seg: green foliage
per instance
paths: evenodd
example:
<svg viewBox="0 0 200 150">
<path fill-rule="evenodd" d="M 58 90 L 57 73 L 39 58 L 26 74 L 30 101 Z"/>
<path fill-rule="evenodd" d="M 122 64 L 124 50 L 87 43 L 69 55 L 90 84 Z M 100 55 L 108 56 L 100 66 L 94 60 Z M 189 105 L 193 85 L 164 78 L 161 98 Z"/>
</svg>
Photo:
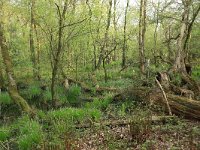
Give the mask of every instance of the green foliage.
<svg viewBox="0 0 200 150">
<path fill-rule="evenodd" d="M 7 127 L 1 127 L 0 130 L 0 141 L 4 141 L 9 138 L 11 134 L 10 133 L 10 129 Z"/>
<path fill-rule="evenodd" d="M 79 97 L 81 94 L 81 88 L 80 87 L 76 85 L 72 85 L 69 89 L 67 93 L 67 99 L 70 104 L 77 104 L 81 101 L 79 101 Z"/>
<path fill-rule="evenodd" d="M 57 93 L 58 99 L 61 103 L 68 103 L 67 92 L 63 86 L 57 86 L 55 92 Z M 51 93 L 50 92 L 50 94 L 51 94 Z"/>
<path fill-rule="evenodd" d="M 34 86 L 30 86 L 28 90 L 29 95 L 30 93 L 31 98 L 38 96 L 41 94 L 41 88 L 37 85 L 32 85 Z"/>
<path fill-rule="evenodd" d="M 34 120 L 32 120 L 27 116 L 25 116 L 20 119 L 19 120 L 16 125 L 16 128 L 19 129 L 19 136 L 17 138 L 17 142 L 20 150 L 29 150 L 41 143 L 43 139 L 43 135 L 42 128 L 38 122 Z"/>
<path fill-rule="evenodd" d="M 111 97 L 108 97 L 104 99 L 96 99 L 98 98 L 94 99 L 94 101 L 93 102 L 89 102 L 85 104 L 85 107 L 88 108 L 93 108 L 97 109 L 104 110 L 107 108 L 110 103 L 112 99 Z"/>
<path fill-rule="evenodd" d="M 90 118 L 93 119 L 91 118 L 99 119 L 101 115 L 101 112 L 99 110 L 93 109 L 86 109 L 82 108 L 84 109 L 74 108 L 62 108 L 62 109 L 51 111 L 47 114 L 47 116 L 48 120 L 53 121 L 51 120 L 58 121 L 63 121 L 67 123 L 69 124 L 67 125 L 71 125 L 75 122 L 83 122 L 81 121 L 88 119 L 86 118 Z"/>
<path fill-rule="evenodd" d="M 0 95 L 0 104 L 11 104 L 12 102 L 12 100 L 7 92 L 2 92 Z"/>
<path fill-rule="evenodd" d="M 35 83 L 31 85 L 27 88 L 29 89 L 26 89 L 19 92 L 27 99 L 32 100 L 39 97 L 40 96 L 41 96 L 42 91 L 40 87 L 39 83 Z"/>
<path fill-rule="evenodd" d="M 197 66 L 193 68 L 192 73 L 192 77 L 196 80 L 200 81 L 200 66 Z"/>
<path fill-rule="evenodd" d="M 48 89 L 42 92 L 42 99 L 45 101 L 50 101 L 52 98 L 51 91 Z"/>
</svg>

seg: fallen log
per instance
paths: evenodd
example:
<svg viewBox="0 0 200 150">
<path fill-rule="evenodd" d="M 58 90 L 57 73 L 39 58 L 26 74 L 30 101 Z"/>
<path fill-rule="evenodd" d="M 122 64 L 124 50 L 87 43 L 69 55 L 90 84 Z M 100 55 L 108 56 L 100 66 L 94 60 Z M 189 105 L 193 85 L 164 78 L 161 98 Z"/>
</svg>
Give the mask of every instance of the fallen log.
<svg viewBox="0 0 200 150">
<path fill-rule="evenodd" d="M 103 92 L 107 91 L 108 92 L 119 92 L 120 90 L 116 88 L 106 87 L 99 87 L 99 86 L 92 88 L 85 84 L 85 83 L 75 80 L 71 78 L 67 78 L 63 81 L 66 82 L 67 79 L 69 83 L 69 85 L 73 83 L 76 84 L 82 88 L 84 92 L 94 92 L 95 91 L 100 94 Z"/>
<path fill-rule="evenodd" d="M 106 121 L 99 123 L 92 122 L 84 124 L 80 124 L 75 126 L 77 130 L 78 129 L 85 128 L 97 127 L 104 126 L 113 127 L 117 126 L 121 127 L 129 125 L 132 123 L 132 120 L 114 120 L 110 121 Z M 166 122 L 173 120 L 171 119 L 175 119 L 175 116 L 151 116 L 150 120 L 148 121 L 150 121 L 152 125 L 163 124 L 168 123 Z"/>
<path fill-rule="evenodd" d="M 127 99 L 136 101 L 143 102 L 153 105 L 159 105 L 165 108 L 166 112 L 168 112 L 167 109 L 167 105 L 162 93 L 158 88 L 148 89 L 150 88 L 146 88 L 142 87 L 144 88 L 130 88 L 125 90 L 119 94 L 118 93 L 115 97 L 114 95 L 113 101 L 125 100 Z M 200 101 L 194 100 L 188 98 L 175 95 L 166 93 L 168 94 L 166 94 L 169 104 L 169 105 L 171 109 L 173 115 L 174 114 L 185 117 L 191 119 L 195 119 L 200 120 Z"/>
</svg>

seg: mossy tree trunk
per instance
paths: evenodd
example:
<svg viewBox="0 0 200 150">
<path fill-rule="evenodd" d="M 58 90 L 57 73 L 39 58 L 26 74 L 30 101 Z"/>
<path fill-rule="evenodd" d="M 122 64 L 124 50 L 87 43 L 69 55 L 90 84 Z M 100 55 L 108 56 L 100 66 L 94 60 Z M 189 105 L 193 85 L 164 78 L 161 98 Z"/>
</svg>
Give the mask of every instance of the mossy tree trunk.
<svg viewBox="0 0 200 150">
<path fill-rule="evenodd" d="M 63 9 L 61 12 L 60 6 L 58 6 L 55 2 L 55 4 L 57 8 L 59 18 L 58 23 L 59 27 L 58 25 L 58 40 L 57 47 L 55 51 L 55 53 L 53 53 L 53 64 L 52 62 L 53 68 L 52 73 L 51 86 L 51 90 L 53 105 L 56 105 L 56 98 L 57 100 L 56 95 L 55 89 L 56 83 L 56 78 L 58 73 L 60 61 L 60 58 L 63 51 L 63 42 L 62 44 L 63 38 L 63 34 L 64 26 L 65 16 L 67 9 L 67 3 L 68 1 L 66 0 L 63 7 Z"/>
<path fill-rule="evenodd" d="M 13 72 L 11 59 L 9 54 L 7 44 L 6 46 L 6 41 L 3 30 L 3 23 L 1 19 L 0 22 L 0 42 L 1 52 L 3 59 L 3 60 L 5 67 L 8 80 L 8 91 L 10 96 L 17 105 L 25 112 L 29 114 L 32 114 L 33 111 L 24 98 L 21 97 L 18 92 L 16 82 L 14 78 L 14 74 Z M 0 16 L 2 20 L 2 16 L 0 14 Z"/>
</svg>

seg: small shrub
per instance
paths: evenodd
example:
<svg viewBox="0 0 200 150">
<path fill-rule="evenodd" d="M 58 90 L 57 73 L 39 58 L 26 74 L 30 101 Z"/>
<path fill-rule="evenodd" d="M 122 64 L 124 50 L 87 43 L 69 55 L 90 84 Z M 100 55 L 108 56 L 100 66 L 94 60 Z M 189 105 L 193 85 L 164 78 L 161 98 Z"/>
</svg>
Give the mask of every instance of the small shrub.
<svg viewBox="0 0 200 150">
<path fill-rule="evenodd" d="M 29 89 L 25 89 L 19 92 L 23 95 L 21 96 L 23 96 L 28 99 L 31 100 L 32 100 L 41 96 L 42 91 L 39 85 L 40 84 L 35 84 L 31 85 L 27 88 Z"/>
<path fill-rule="evenodd" d="M 109 97 L 101 100 L 99 99 L 94 99 L 94 101 L 90 103 L 91 102 L 86 103 L 85 107 L 88 108 L 94 108 L 104 110 L 107 108 L 111 101 L 111 98 Z"/>
<path fill-rule="evenodd" d="M 67 93 L 67 99 L 69 102 L 69 103 L 73 105 L 73 104 L 77 104 L 81 101 L 79 101 L 79 97 L 81 94 L 81 88 L 79 86 L 75 85 L 74 85 L 70 87 Z"/>
<path fill-rule="evenodd" d="M 87 112 L 87 116 L 92 119 L 96 121 L 100 119 L 102 115 L 101 113 L 102 112 L 96 109 L 88 109 Z"/>
<path fill-rule="evenodd" d="M 48 101 L 46 102 L 51 101 L 52 97 L 51 91 L 50 90 L 46 90 L 42 93 L 42 97 L 43 101 Z"/>
<path fill-rule="evenodd" d="M 130 126 L 130 133 L 132 137 L 132 139 L 139 143 L 145 141 L 148 136 L 149 136 L 151 129 L 151 117 L 150 112 L 146 111 L 147 112 L 139 112 L 142 110 L 138 110 L 137 114 L 134 117 L 131 121 Z"/>
<path fill-rule="evenodd" d="M 29 93 L 30 93 L 31 98 L 33 98 L 37 96 L 40 96 L 41 92 L 41 88 L 37 85 L 33 85 L 29 87 L 28 92 Z"/>
</svg>

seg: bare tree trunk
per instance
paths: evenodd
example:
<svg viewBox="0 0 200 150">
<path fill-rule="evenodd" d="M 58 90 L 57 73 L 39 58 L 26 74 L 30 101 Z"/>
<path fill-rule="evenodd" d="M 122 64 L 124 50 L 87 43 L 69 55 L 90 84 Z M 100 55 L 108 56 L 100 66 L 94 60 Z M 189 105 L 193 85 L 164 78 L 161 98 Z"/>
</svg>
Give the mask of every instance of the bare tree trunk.
<svg viewBox="0 0 200 150">
<path fill-rule="evenodd" d="M 94 67 L 93 66 L 94 70 L 95 70 L 97 66 L 97 59 L 96 52 L 97 48 L 96 47 L 95 38 L 92 32 L 92 18 L 91 20 L 92 16 L 92 10 L 90 4 L 89 5 L 89 0 L 86 0 L 86 4 L 87 4 L 89 10 L 89 14 L 90 18 L 89 18 L 90 32 L 91 36 L 93 41 L 92 40 L 93 46 L 93 56 L 94 56 L 93 61 L 93 65 Z"/>
<path fill-rule="evenodd" d="M 127 43 L 126 33 L 127 23 L 127 15 L 129 4 L 129 0 L 127 0 L 127 5 L 126 6 L 125 13 L 124 28 L 124 40 L 123 38 L 124 42 L 123 40 L 123 45 L 122 60 L 122 68 L 125 67 L 126 63 L 126 57 Z"/>
<path fill-rule="evenodd" d="M 114 0 L 114 14 L 113 18 L 114 30 L 114 41 L 115 45 L 114 49 L 113 53 L 114 52 L 113 60 L 116 61 L 117 59 L 117 51 L 116 53 L 117 45 L 117 21 L 116 14 L 117 4 L 117 0 Z"/>
<path fill-rule="evenodd" d="M 63 30 L 64 20 L 67 8 L 67 0 L 66 0 L 64 6 L 63 10 L 61 13 L 60 7 L 56 4 L 58 11 L 59 19 L 58 26 L 59 24 L 58 35 L 58 41 L 57 48 L 55 54 L 53 53 L 54 56 L 53 61 L 53 68 L 52 73 L 51 88 L 52 100 L 55 106 L 56 104 L 56 95 L 55 91 L 56 79 L 58 71 L 59 61 L 60 63 L 60 58 L 62 50 L 62 46 L 63 34 Z"/>
<path fill-rule="evenodd" d="M 172 50 L 171 45 L 171 40 L 169 39 L 173 38 L 171 36 L 171 28 L 170 24 L 167 28 L 167 30 L 165 34 L 167 48 L 168 50 L 168 56 L 167 57 L 169 62 L 173 62 L 174 58 L 175 58 L 175 52 Z"/>
<path fill-rule="evenodd" d="M 159 17 L 158 19 L 159 13 L 159 5 L 160 5 L 158 1 L 157 6 L 154 6 L 155 8 L 154 16 L 156 20 L 156 24 L 154 32 L 154 48 L 153 48 L 154 62 L 155 66 L 157 66 L 157 58 L 156 53 L 158 53 L 157 50 L 157 34 L 159 19 L 158 21 Z"/>
<path fill-rule="evenodd" d="M 30 49 L 31 55 L 31 59 L 33 66 L 33 77 L 36 79 L 38 79 L 38 73 L 36 60 L 36 56 L 34 44 L 34 27 L 35 21 L 34 17 L 35 9 L 35 0 L 31 0 L 30 3 L 30 31 L 29 35 L 30 41 L 29 39 Z"/>
<path fill-rule="evenodd" d="M 97 64 L 97 68 L 95 69 L 99 69 L 100 65 L 101 66 L 103 59 L 105 59 L 106 48 L 108 40 L 108 33 L 110 25 L 111 19 L 112 4 L 112 0 L 109 0 L 109 9 L 108 13 L 107 22 L 106 30 L 104 36 L 104 40 L 103 44 L 101 48 L 99 59 Z"/>
<path fill-rule="evenodd" d="M 145 74 L 145 47 L 144 49 L 145 44 L 145 40 L 146 24 L 146 6 L 147 0 L 141 0 L 140 5 L 140 12 L 139 27 L 139 53 L 140 65 L 140 69 L 142 74 Z"/>
<path fill-rule="evenodd" d="M 36 76 L 37 74 L 37 79 L 40 80 L 41 79 L 40 70 L 40 41 L 38 35 L 37 26 L 38 25 L 34 24 L 35 33 L 36 35 L 37 43 L 36 50 L 37 48 L 36 53 L 36 63 L 37 73 Z"/>
<path fill-rule="evenodd" d="M 17 105 L 25 112 L 31 115 L 34 113 L 28 104 L 19 94 L 17 88 L 16 82 L 14 78 L 14 74 L 13 72 L 11 59 L 9 54 L 7 45 L 6 44 L 6 40 L 4 36 L 3 29 L 3 24 L 1 20 L 0 21 L 0 40 L 1 52 L 3 59 L 4 64 L 6 69 L 6 72 L 8 80 L 8 91 L 10 96 Z M 0 16 L 1 18 L 2 16 L 2 15 Z"/>
</svg>

